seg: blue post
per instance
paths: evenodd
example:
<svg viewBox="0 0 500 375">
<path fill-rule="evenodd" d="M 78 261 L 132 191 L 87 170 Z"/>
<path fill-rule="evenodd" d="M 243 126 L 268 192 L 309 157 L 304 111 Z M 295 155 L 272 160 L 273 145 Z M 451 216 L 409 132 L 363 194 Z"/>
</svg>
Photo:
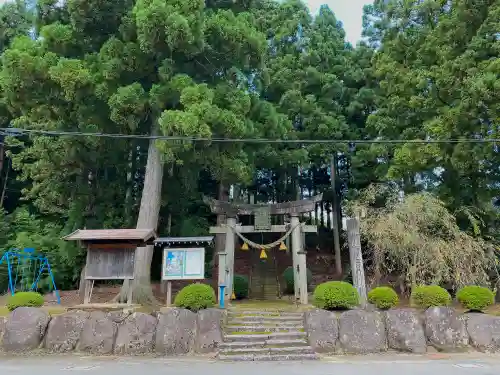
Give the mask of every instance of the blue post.
<svg viewBox="0 0 500 375">
<path fill-rule="evenodd" d="M 36 277 L 31 287 L 30 291 L 36 291 L 38 290 L 38 286 L 37 286 L 43 271 L 45 267 L 45 261 L 42 261 Z"/>
<path fill-rule="evenodd" d="M 219 296 L 220 294 L 220 299 L 219 304 L 220 308 L 225 308 L 224 304 L 225 298 L 225 296 L 224 291 L 226 286 L 224 285 L 220 285 L 219 287 L 220 291 Z"/>
<path fill-rule="evenodd" d="M 45 258 L 45 263 L 47 267 L 51 279 L 55 294 L 56 294 L 58 304 L 62 303 L 61 302 L 59 292 L 57 289 L 53 275 L 49 262 L 47 258 Z"/>
<path fill-rule="evenodd" d="M 5 255 L 7 260 L 8 272 L 9 283 L 9 287 L 11 291 L 11 293 L 12 297 L 15 293 L 15 292 L 12 280 L 12 272 L 10 260 L 9 254 L 10 256 L 10 252 L 7 252 Z"/>
</svg>

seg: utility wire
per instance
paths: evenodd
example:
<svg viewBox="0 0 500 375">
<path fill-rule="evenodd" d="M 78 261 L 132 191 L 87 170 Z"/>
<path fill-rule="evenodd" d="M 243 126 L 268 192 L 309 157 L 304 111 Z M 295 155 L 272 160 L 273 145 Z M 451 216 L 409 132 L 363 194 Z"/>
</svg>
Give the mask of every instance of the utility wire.
<svg viewBox="0 0 500 375">
<path fill-rule="evenodd" d="M 349 140 L 329 139 L 280 139 L 258 138 L 218 138 L 178 136 L 144 135 L 136 135 L 105 133 L 81 132 L 49 131 L 29 129 L 9 128 L 0 128 L 0 133 L 9 136 L 20 136 L 30 134 L 45 136 L 68 136 L 95 137 L 121 139 L 136 139 L 197 142 L 232 143 L 263 143 L 286 144 L 401 144 L 405 143 L 422 144 L 442 144 L 465 143 L 493 143 L 500 142 L 500 138 L 474 138 L 452 139 L 353 139 Z"/>
</svg>

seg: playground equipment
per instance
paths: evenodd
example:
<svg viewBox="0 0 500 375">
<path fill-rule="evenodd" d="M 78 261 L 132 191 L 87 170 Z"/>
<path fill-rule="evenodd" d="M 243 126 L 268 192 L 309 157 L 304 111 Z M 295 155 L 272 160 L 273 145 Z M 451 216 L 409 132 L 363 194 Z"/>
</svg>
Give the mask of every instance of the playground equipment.
<svg viewBox="0 0 500 375">
<path fill-rule="evenodd" d="M 10 293 L 14 295 L 16 291 L 38 291 L 38 285 L 42 276 L 48 273 L 53 290 L 56 295 L 58 304 L 60 304 L 60 296 L 57 289 L 49 261 L 45 256 L 35 254 L 34 248 L 26 248 L 22 251 L 15 249 L 4 253 L 0 260 L 0 265 L 6 263 L 7 267 L 9 288 Z"/>
</svg>

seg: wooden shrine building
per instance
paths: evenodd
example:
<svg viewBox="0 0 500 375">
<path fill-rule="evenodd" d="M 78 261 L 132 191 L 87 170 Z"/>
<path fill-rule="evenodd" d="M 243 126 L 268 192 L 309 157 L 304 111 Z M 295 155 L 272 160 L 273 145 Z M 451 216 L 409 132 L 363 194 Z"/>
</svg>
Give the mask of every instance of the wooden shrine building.
<svg viewBox="0 0 500 375">
<path fill-rule="evenodd" d="M 128 283 L 135 278 L 135 252 L 136 248 L 154 244 L 156 237 L 155 231 L 151 229 L 122 229 L 88 230 L 85 229 L 76 231 L 62 238 L 67 241 L 78 241 L 87 251 L 84 279 L 84 304 L 90 303 L 93 288 L 95 280 L 123 280 Z M 132 300 L 132 288 L 129 288 L 130 292 L 127 298 L 127 304 L 130 304 Z"/>
</svg>

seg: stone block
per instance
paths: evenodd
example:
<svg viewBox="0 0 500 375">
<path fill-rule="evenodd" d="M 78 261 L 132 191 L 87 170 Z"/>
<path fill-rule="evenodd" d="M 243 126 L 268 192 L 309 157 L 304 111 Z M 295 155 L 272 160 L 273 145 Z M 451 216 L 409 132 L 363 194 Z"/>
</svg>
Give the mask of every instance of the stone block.
<svg viewBox="0 0 500 375">
<path fill-rule="evenodd" d="M 345 353 L 356 354 L 376 353 L 387 350 L 387 344 L 386 329 L 383 315 L 379 312 L 375 312 L 360 310 L 351 310 L 341 314 L 339 321 L 339 338 L 341 346 Z"/>
<path fill-rule="evenodd" d="M 319 352 L 330 353 L 336 350 L 339 337 L 339 323 L 336 314 L 325 310 L 317 309 L 305 313 L 305 328 L 310 346 L 312 347 L 314 351 Z"/>
<path fill-rule="evenodd" d="M 86 320 L 77 346 L 77 350 L 94 354 L 109 354 L 113 352 L 114 343 L 117 331 L 117 324 L 107 317 L 106 313 L 99 311 L 90 312 L 90 317 Z"/>
<path fill-rule="evenodd" d="M 156 317 L 144 313 L 136 312 L 126 318 L 118 328 L 118 331 L 115 343 L 114 352 L 116 354 L 125 354 L 134 355 L 150 353 L 154 351 L 154 345 L 155 333 L 158 321 Z"/>
<path fill-rule="evenodd" d="M 194 350 L 195 341 L 197 314 L 185 309 L 175 308 L 171 308 L 159 314 L 156 336 L 155 347 L 157 353 L 163 355 L 177 355 L 186 354 Z"/>
<path fill-rule="evenodd" d="M 22 352 L 32 350 L 38 348 L 42 342 L 48 324 L 50 320 L 49 316 L 46 312 L 39 308 L 29 307 L 19 307 L 9 314 L 10 315 L 5 325 L 5 330 L 3 338 L 3 347 L 5 351 Z"/>
<path fill-rule="evenodd" d="M 0 343 L 2 342 L 2 338 L 5 330 L 5 326 L 7 321 L 7 318 L 5 317 L 0 317 Z"/>
<path fill-rule="evenodd" d="M 133 311 L 124 309 L 120 310 L 112 311 L 106 313 L 107 318 L 114 322 L 118 324 L 125 322 L 127 318 L 133 314 Z"/>
<path fill-rule="evenodd" d="M 496 352 L 500 351 L 500 317 L 483 314 L 474 314 L 466 314 L 466 325 L 470 340 L 471 345 L 478 350 L 484 352 Z"/>
<path fill-rule="evenodd" d="M 386 312 L 386 320 L 388 340 L 388 345 L 390 349 L 394 349 L 400 351 L 422 354 L 426 352 L 427 346 L 423 323 L 421 318 L 416 310 L 406 309 L 394 309 Z"/>
<path fill-rule="evenodd" d="M 222 324 L 225 314 L 223 310 L 214 308 L 202 310 L 197 313 L 197 320 L 196 339 L 195 348 L 198 353 L 206 353 L 215 352 L 219 346 L 223 341 L 222 328 Z"/>
<path fill-rule="evenodd" d="M 468 346 L 468 342 L 469 338 L 467 333 L 465 317 L 457 313 L 454 309 L 447 307 L 432 307 L 425 311 L 425 332 L 429 344 L 435 347 L 438 351 L 455 352 L 465 351 Z"/>
<path fill-rule="evenodd" d="M 46 333 L 44 347 L 51 352 L 60 353 L 68 352 L 74 350 L 80 338 L 82 330 L 87 320 L 90 316 L 90 312 L 78 311 L 74 311 L 52 317 Z"/>
</svg>

